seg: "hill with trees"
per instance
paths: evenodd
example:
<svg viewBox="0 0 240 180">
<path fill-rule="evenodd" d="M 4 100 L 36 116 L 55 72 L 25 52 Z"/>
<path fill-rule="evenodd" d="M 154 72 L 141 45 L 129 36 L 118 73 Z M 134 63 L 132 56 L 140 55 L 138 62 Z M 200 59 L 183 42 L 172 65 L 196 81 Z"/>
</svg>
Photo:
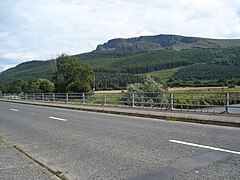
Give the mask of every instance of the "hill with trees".
<svg viewBox="0 0 240 180">
<path fill-rule="evenodd" d="M 188 37 L 176 35 L 172 35 L 160 34 L 161 35 L 151 36 L 144 36 L 126 39 L 122 38 L 119 38 L 110 40 L 106 43 L 97 46 L 96 52 L 110 51 L 129 52 L 139 52 L 151 50 L 170 49 L 179 50 L 183 49 L 198 48 L 217 48 L 235 46 L 239 46 L 240 44 L 239 40 L 221 39 L 197 38 L 199 37 Z"/>
<path fill-rule="evenodd" d="M 104 44 L 99 46 L 92 52 L 75 55 L 74 56 L 91 65 L 95 74 L 96 80 L 96 89 L 125 89 L 128 84 L 143 82 L 143 77 L 149 74 L 158 82 L 162 83 L 166 86 L 211 86 L 238 85 L 240 77 L 240 40 L 234 40 L 226 39 L 224 40 L 187 37 L 172 35 L 159 35 L 157 36 L 150 36 L 126 39 L 117 39 L 111 40 Z M 45 78 L 52 81 L 53 73 L 53 59 L 46 61 L 33 61 L 22 63 L 15 67 L 0 73 L 0 85 L 8 84 L 12 82 L 17 78 L 28 80 L 41 78 Z"/>
</svg>

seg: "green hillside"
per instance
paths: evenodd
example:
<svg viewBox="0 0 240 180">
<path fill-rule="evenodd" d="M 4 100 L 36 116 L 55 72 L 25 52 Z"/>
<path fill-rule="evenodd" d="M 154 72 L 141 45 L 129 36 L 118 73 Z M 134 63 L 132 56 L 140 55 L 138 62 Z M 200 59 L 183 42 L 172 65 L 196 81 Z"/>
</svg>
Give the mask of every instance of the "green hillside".
<svg viewBox="0 0 240 180">
<path fill-rule="evenodd" d="M 139 74 L 139 76 L 145 76 L 149 74 L 152 77 L 158 82 L 161 83 L 166 83 L 173 75 L 179 71 L 182 67 L 178 67 L 178 68 L 167 69 L 165 70 L 155 71 L 148 73 Z"/>
<path fill-rule="evenodd" d="M 75 56 L 93 66 L 96 77 L 96 81 L 97 89 L 124 89 L 128 83 L 142 82 L 142 76 L 149 74 L 155 78 L 158 82 L 162 82 L 169 86 L 217 86 L 238 84 L 240 77 L 240 40 L 219 40 L 199 38 L 192 38 L 180 36 L 163 36 L 158 36 L 142 37 L 123 40 L 112 40 L 107 43 L 98 46 L 97 50 L 89 53 L 80 54 Z M 7 84 L 11 82 L 16 78 L 20 78 L 29 80 L 35 78 L 44 78 L 51 79 L 53 69 L 52 65 L 52 61 L 30 61 L 19 65 L 4 72 L 0 73 L 0 84 Z M 128 41 L 128 46 L 121 49 L 126 41 Z M 131 51 L 128 49 L 131 44 L 135 49 Z M 162 48 L 155 48 L 157 43 Z M 144 44 L 140 46 L 139 41 Z M 148 47 L 147 43 L 151 43 Z M 144 51 L 143 47 L 147 48 Z"/>
<path fill-rule="evenodd" d="M 0 83 L 3 84 L 7 84 L 13 81 L 17 78 L 19 78 L 29 80 L 36 78 L 45 78 L 50 79 L 52 75 L 52 72 L 51 61 L 31 61 L 27 62 L 20 64 L 13 68 L 11 68 L 1 73 L 0 74 Z"/>
</svg>

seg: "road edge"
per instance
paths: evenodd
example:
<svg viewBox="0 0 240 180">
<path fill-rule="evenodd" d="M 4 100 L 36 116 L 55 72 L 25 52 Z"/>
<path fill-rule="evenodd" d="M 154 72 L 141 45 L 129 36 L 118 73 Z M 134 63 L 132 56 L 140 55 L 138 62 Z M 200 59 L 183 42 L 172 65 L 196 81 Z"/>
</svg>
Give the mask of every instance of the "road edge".
<svg viewBox="0 0 240 180">
<path fill-rule="evenodd" d="M 21 156 L 26 158 L 32 162 L 36 163 L 37 165 L 46 171 L 50 173 L 55 176 L 61 180 L 70 180 L 60 171 L 56 171 L 52 169 L 48 166 L 38 160 L 22 149 L 17 146 L 14 142 L 10 141 L 4 137 L 2 136 L 0 136 L 0 142 L 4 143 L 9 148 L 11 148 L 17 152 L 18 152 L 19 156 L 20 154 Z"/>
<path fill-rule="evenodd" d="M 13 103 L 22 104 L 39 106 L 66 109 L 76 110 L 92 112 L 103 113 L 111 114 L 122 115 L 138 117 L 150 118 L 155 119 L 159 119 L 169 121 L 185 122 L 190 123 L 205 124 L 223 126 L 235 127 L 239 128 L 240 127 L 240 123 L 238 122 L 233 121 L 213 120 L 200 119 L 191 117 L 191 116 L 186 117 L 180 116 L 179 117 L 173 116 L 160 115 L 156 115 L 149 113 L 149 114 L 130 112 L 119 111 L 100 109 L 96 109 L 92 108 L 91 110 L 90 108 L 74 107 L 64 106 L 64 104 L 58 105 L 59 104 L 35 103 L 28 101 L 22 101 L 10 100 L 6 100 L 0 99 L 1 102 Z M 88 107 L 90 106 L 85 106 Z"/>
</svg>

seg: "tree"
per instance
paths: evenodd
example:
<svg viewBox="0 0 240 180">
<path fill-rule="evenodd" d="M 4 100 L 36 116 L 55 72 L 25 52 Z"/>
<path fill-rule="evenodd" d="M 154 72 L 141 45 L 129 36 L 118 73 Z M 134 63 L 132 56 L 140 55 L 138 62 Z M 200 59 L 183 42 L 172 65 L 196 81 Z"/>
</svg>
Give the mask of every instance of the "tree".
<svg viewBox="0 0 240 180">
<path fill-rule="evenodd" d="M 84 62 L 79 60 L 77 57 L 69 56 L 62 54 L 56 59 L 55 63 L 55 67 L 53 75 L 53 79 L 55 86 L 55 91 L 64 93 L 65 92 L 89 92 L 91 89 L 91 85 L 93 78 L 93 71 L 90 65 Z"/>
<path fill-rule="evenodd" d="M 144 92 L 155 93 L 161 93 L 165 91 L 162 84 L 158 83 L 149 75 L 148 74 L 145 78 L 145 80 L 143 84 L 143 88 Z"/>
<path fill-rule="evenodd" d="M 0 93 L 5 93 L 6 91 L 6 86 L 2 84 L 0 84 Z"/>
<path fill-rule="evenodd" d="M 54 89 L 54 84 L 52 82 L 47 79 L 43 78 L 40 78 L 30 83 L 30 86 L 31 92 L 38 93 L 48 93 L 53 91 Z"/>
<path fill-rule="evenodd" d="M 129 84 L 127 87 L 128 92 L 137 92 L 152 93 L 161 92 L 165 91 L 162 84 L 157 83 L 150 75 L 146 75 L 144 79 L 144 83 L 139 83 Z"/>
<path fill-rule="evenodd" d="M 7 88 L 8 92 L 13 93 L 15 93 L 28 92 L 29 86 L 28 82 L 22 79 L 18 78 L 17 79 L 13 81 L 13 82 L 9 84 Z"/>
<path fill-rule="evenodd" d="M 132 98 L 131 93 L 134 93 L 134 96 L 136 104 L 139 103 L 145 103 L 150 104 L 150 105 L 155 103 L 158 104 L 163 104 L 165 101 L 164 96 L 165 98 L 165 91 L 162 85 L 158 83 L 149 75 L 147 75 L 144 80 L 144 83 L 136 83 L 128 85 L 127 88 L 128 93 L 125 93 L 124 96 L 125 102 L 127 97 L 129 102 L 132 102 Z"/>
<path fill-rule="evenodd" d="M 237 81 L 237 85 L 240 86 L 240 77 Z"/>
<path fill-rule="evenodd" d="M 30 82 L 29 85 L 30 86 L 29 89 L 30 87 L 30 92 L 33 93 L 40 93 L 39 86 L 37 82 L 37 80 L 34 80 Z"/>
<path fill-rule="evenodd" d="M 127 87 L 127 91 L 130 92 L 143 93 L 144 91 L 144 85 L 140 83 L 135 83 L 133 84 L 129 84 Z"/>
</svg>

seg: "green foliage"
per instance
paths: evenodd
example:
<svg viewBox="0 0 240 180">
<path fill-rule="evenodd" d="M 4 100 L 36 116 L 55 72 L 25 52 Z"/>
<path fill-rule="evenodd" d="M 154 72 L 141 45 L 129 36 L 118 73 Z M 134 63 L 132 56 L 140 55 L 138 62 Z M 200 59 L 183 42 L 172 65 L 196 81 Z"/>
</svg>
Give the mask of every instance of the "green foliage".
<svg viewBox="0 0 240 180">
<path fill-rule="evenodd" d="M 6 85 L 0 84 L 0 93 L 6 93 L 7 92 L 7 88 Z"/>
<path fill-rule="evenodd" d="M 159 92 L 161 93 L 165 91 L 163 88 L 163 85 L 160 84 L 155 81 L 152 77 L 148 75 L 148 77 L 147 75 L 143 84 L 143 90 L 144 92 L 148 92 L 152 94 L 152 93 L 156 92 L 159 93 Z"/>
<path fill-rule="evenodd" d="M 237 85 L 240 86 L 240 77 L 237 81 Z"/>
<path fill-rule="evenodd" d="M 178 71 L 182 68 L 180 67 L 177 68 L 169 69 L 157 71 L 155 71 L 148 73 L 140 74 L 140 76 L 144 76 L 149 75 L 154 78 L 155 81 L 159 83 L 166 83 L 169 79 L 170 78 Z"/>
<path fill-rule="evenodd" d="M 35 91 L 32 92 L 41 93 L 46 93 L 53 92 L 54 88 L 54 84 L 53 83 L 46 79 L 37 79 L 35 82 L 31 83 L 32 90 L 36 89 L 35 90 Z"/>
<path fill-rule="evenodd" d="M 27 80 L 31 80 L 41 78 L 45 78 L 51 80 L 52 72 L 53 72 L 51 64 L 52 64 L 52 61 L 30 61 L 18 65 L 14 68 L 11 68 L 1 73 L 0 74 L 0 83 L 7 84 L 8 84 L 14 81 L 15 79 L 19 78 L 29 81 Z"/>
<path fill-rule="evenodd" d="M 207 63 L 209 64 L 196 64 L 184 67 L 173 75 L 171 79 L 168 82 L 168 84 L 174 87 L 181 86 L 223 86 L 233 84 L 237 84 L 236 79 L 240 77 L 240 69 L 239 71 L 240 66 L 230 65 L 215 64 L 211 64 Z"/>
<path fill-rule="evenodd" d="M 225 105 L 225 100 L 226 96 L 225 94 L 226 92 L 230 93 L 230 104 L 239 104 L 240 102 L 240 94 L 238 93 L 240 89 L 238 86 L 238 88 L 234 87 L 236 88 L 221 88 L 215 89 L 211 88 L 207 89 L 187 90 L 182 91 L 184 92 L 179 91 L 177 92 L 173 92 L 174 94 L 174 103 L 179 105 L 176 106 L 176 107 L 185 109 L 186 108 L 204 108 L 196 105 Z M 191 107 L 187 106 L 186 104 L 190 104 L 195 105 L 197 106 Z"/>
<path fill-rule="evenodd" d="M 127 87 L 128 94 L 129 93 L 133 92 L 136 93 L 144 93 L 144 85 L 140 83 L 137 83 L 133 84 L 129 84 Z"/>
<path fill-rule="evenodd" d="M 20 92 L 27 93 L 46 93 L 53 92 L 54 88 L 54 84 L 48 80 L 46 79 L 38 79 L 31 81 L 27 81 L 23 79 L 19 78 L 18 78 L 11 83 L 5 86 L 2 86 L 2 91 L 6 93 L 22 93 Z"/>
<path fill-rule="evenodd" d="M 164 96 L 165 98 L 165 90 L 164 90 L 162 85 L 156 82 L 151 76 L 147 75 L 144 80 L 144 83 L 139 83 L 131 84 L 127 86 L 127 92 L 129 93 L 124 93 L 123 97 L 124 101 L 132 102 L 133 97 L 132 97 L 131 93 L 134 93 L 134 97 L 136 104 L 142 104 L 142 105 L 146 103 L 149 105 L 152 105 L 158 103 L 162 103 L 162 105 L 165 101 Z"/>
<path fill-rule="evenodd" d="M 28 92 L 29 90 L 29 83 L 26 81 L 22 79 L 18 78 L 17 79 L 13 81 L 13 82 L 8 85 L 7 90 L 9 93 L 15 93 Z"/>
<path fill-rule="evenodd" d="M 96 88 L 97 90 L 104 89 L 126 89 L 126 86 L 129 84 L 137 83 L 139 82 L 143 82 L 143 78 L 144 77 L 130 74 L 117 73 L 111 74 L 113 73 L 108 73 L 96 72 Z"/>
<path fill-rule="evenodd" d="M 92 69 L 90 65 L 82 61 L 81 61 L 77 58 L 72 56 L 60 55 L 56 60 L 55 65 L 55 69 L 53 74 L 53 78 L 55 86 L 55 91 L 58 92 L 88 92 L 92 89 L 91 88 L 90 84 L 92 83 L 93 73 Z"/>
<path fill-rule="evenodd" d="M 74 58 L 78 57 L 87 63 L 91 64 L 96 75 L 96 85 L 97 89 L 125 89 L 128 84 L 139 83 L 143 83 L 143 75 L 150 74 L 157 82 L 166 84 L 168 86 L 212 86 L 235 85 L 239 85 L 238 81 L 240 77 L 239 73 L 240 61 L 240 47 L 221 48 L 229 45 L 232 41 L 216 41 L 208 40 L 197 44 L 205 48 L 195 48 L 192 44 L 188 44 L 189 48 L 178 51 L 170 49 L 155 50 L 142 52 L 120 52 L 114 51 L 98 52 L 94 51 L 94 52 L 77 55 L 72 57 Z M 19 78 L 29 81 L 40 78 L 45 78 L 50 80 L 53 75 L 53 65 L 55 61 L 51 60 L 52 61 L 33 61 L 21 64 L 16 67 L 0 73 L 0 84 L 8 84 Z M 58 92 L 73 91 L 82 91 L 87 88 L 90 89 L 88 84 L 90 84 L 91 80 L 85 84 L 79 79 L 78 81 L 70 82 L 66 85 L 61 83 L 57 85 Z M 59 77 L 58 82 L 64 77 Z M 215 48 L 207 48 L 208 45 Z M 70 76 L 75 72 L 71 71 Z M 234 41 L 235 44 L 240 43 Z M 178 44 L 180 47 L 182 44 Z M 82 87 L 79 87 L 81 83 Z"/>
</svg>

